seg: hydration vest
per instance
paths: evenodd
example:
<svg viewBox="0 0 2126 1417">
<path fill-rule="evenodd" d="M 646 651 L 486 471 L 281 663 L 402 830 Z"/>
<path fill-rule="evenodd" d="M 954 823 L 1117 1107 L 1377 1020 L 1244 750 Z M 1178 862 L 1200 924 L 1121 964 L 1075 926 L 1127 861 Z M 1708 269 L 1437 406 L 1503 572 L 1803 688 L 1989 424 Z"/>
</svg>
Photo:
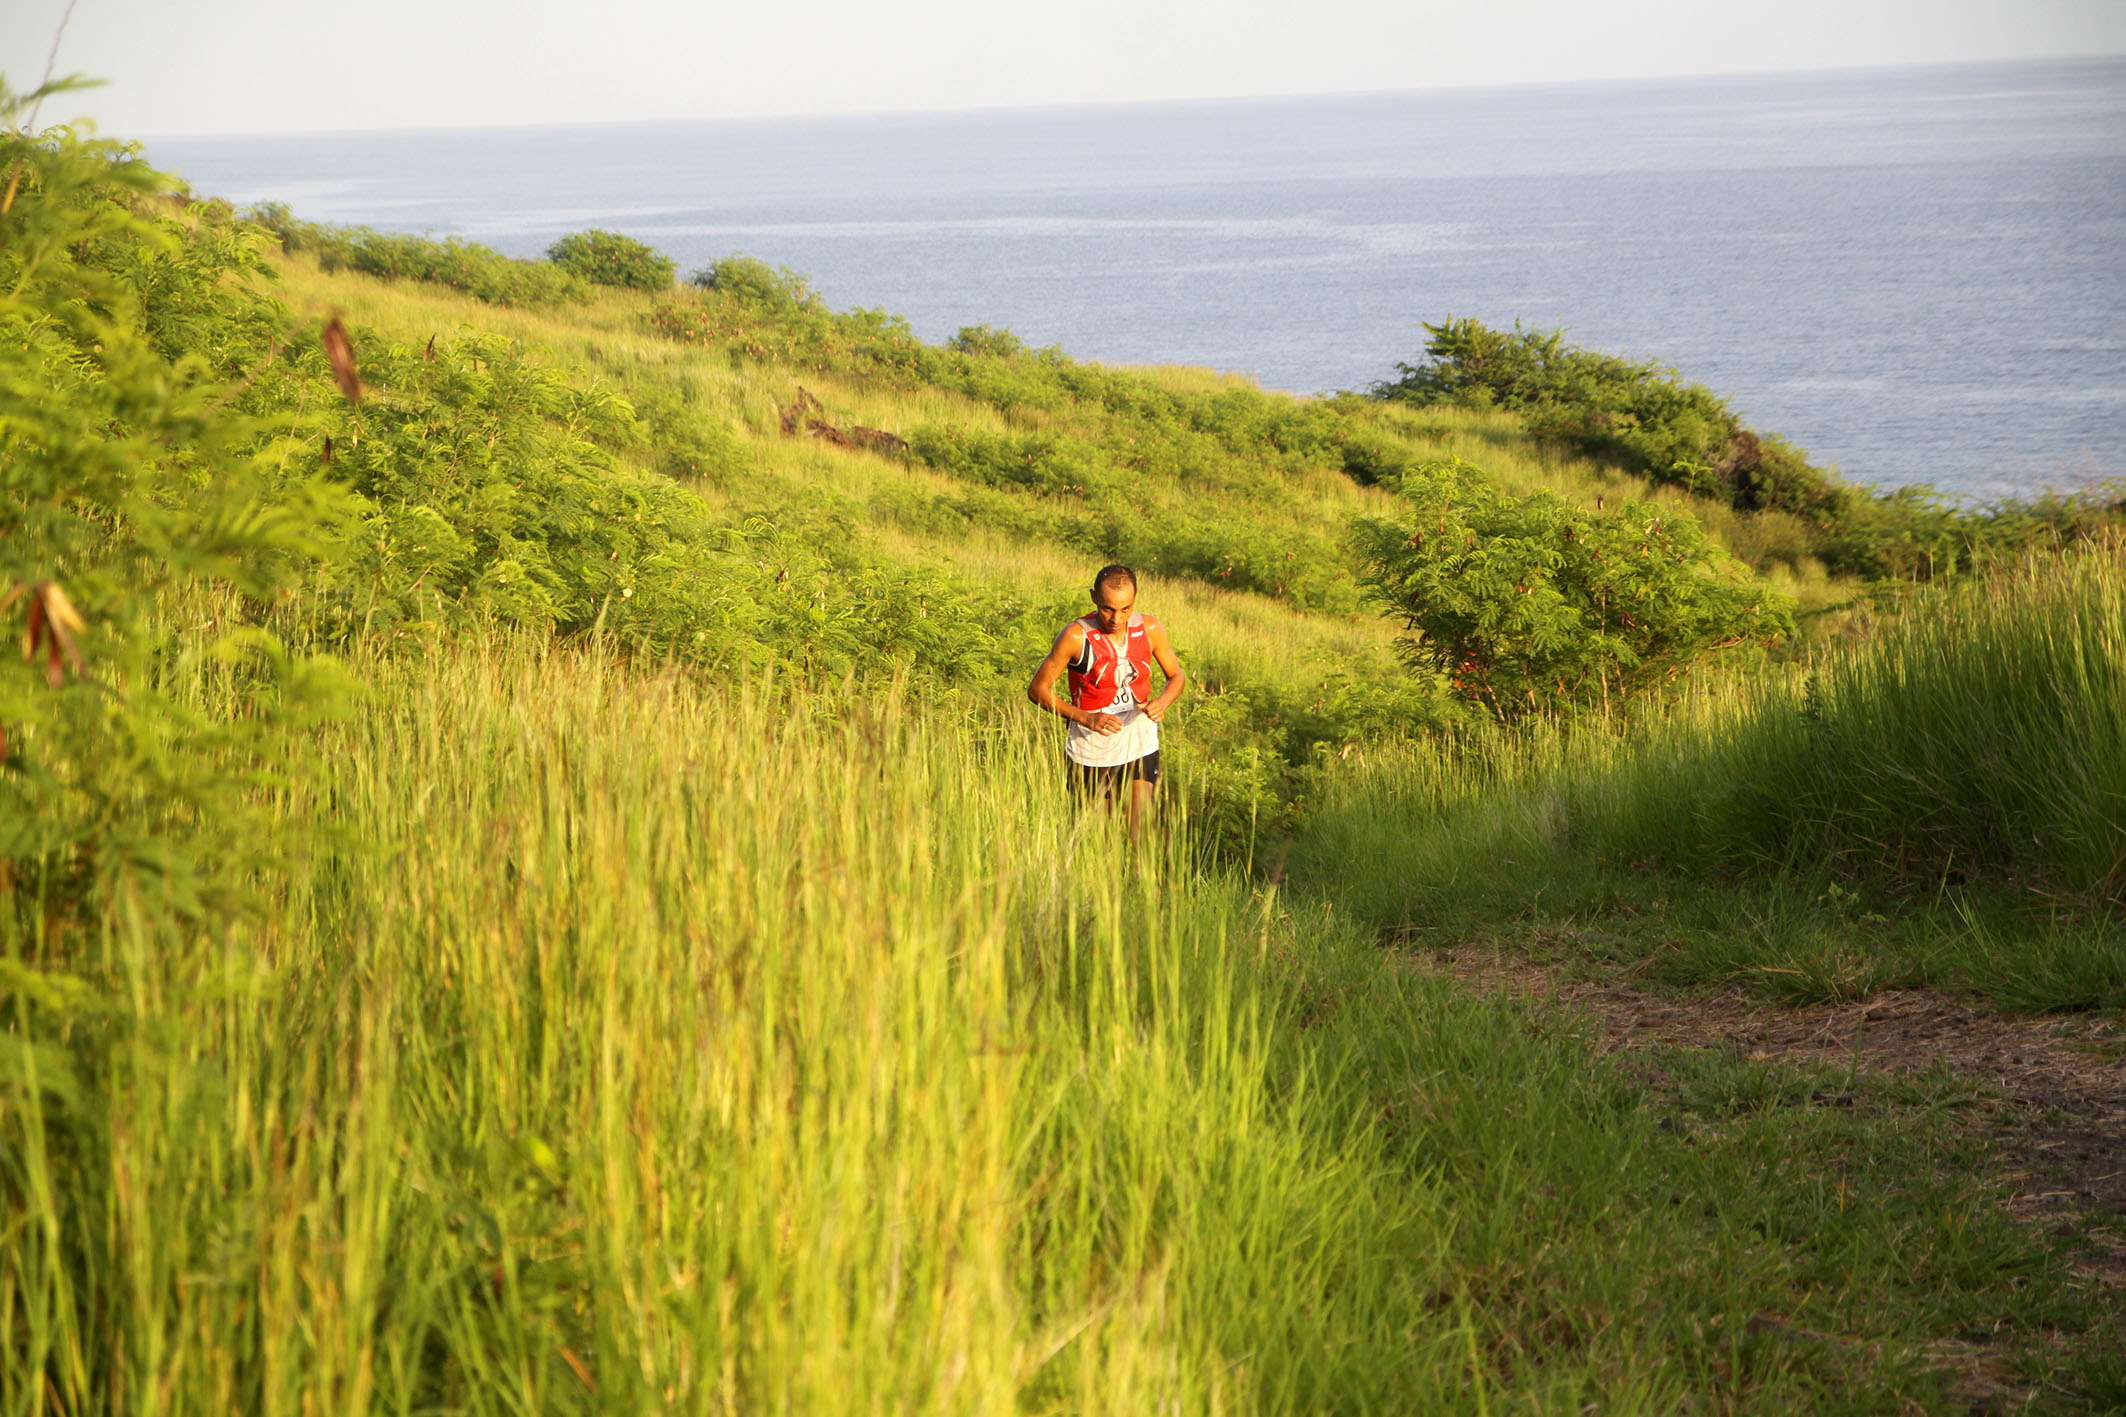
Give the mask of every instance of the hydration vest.
<svg viewBox="0 0 2126 1417">
<path fill-rule="evenodd" d="M 1089 615 L 1076 622 L 1086 629 L 1083 647 L 1068 665 L 1071 701 L 1080 709 L 1101 710 L 1114 703 L 1121 689 L 1119 667 L 1123 659 L 1108 636 L 1100 630 L 1096 619 Z M 1134 671 L 1130 686 L 1139 706 L 1150 701 L 1150 681 L 1153 659 L 1147 632 L 1157 623 L 1140 613 L 1132 613 L 1128 626 L 1125 657 Z"/>
</svg>

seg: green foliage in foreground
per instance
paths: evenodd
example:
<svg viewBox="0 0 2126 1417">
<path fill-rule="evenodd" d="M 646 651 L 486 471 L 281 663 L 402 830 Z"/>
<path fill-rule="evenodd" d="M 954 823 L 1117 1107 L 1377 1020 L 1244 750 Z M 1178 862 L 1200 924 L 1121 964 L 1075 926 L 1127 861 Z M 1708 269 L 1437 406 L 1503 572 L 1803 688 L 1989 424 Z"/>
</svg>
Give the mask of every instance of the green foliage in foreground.
<svg viewBox="0 0 2126 1417">
<path fill-rule="evenodd" d="M 1677 1058 L 1658 1093 L 1514 1008 L 1412 970 L 1345 926 L 1191 865 L 1181 841 L 1138 853 L 1064 803 L 1044 741 L 886 696 L 809 696 L 774 678 L 725 689 L 513 638 L 356 663 L 375 697 L 305 753 L 272 827 L 310 842 L 257 920 L 190 932 L 142 901 L 61 938 L 0 923 L 0 1203 L 18 1220 L 0 1254 L 0 1406 L 176 1410 L 1144 1412 L 1905 1411 L 1942 1393 L 1924 1357 L 1940 1336 L 1976 1329 L 2063 1386 L 2061 1333 L 2099 1350 L 2107 1334 L 2056 1255 L 2005 1217 L 1940 1119 L 1863 1085 L 1718 1058 Z M 1833 1085 L 1859 1106 L 1812 1106 Z"/>
<path fill-rule="evenodd" d="M 231 373 L 267 356 L 285 330 L 286 313 L 248 288 L 261 263 L 255 234 L 207 209 L 183 213 L 163 196 L 168 184 L 122 147 L 61 132 L 32 140 L 10 127 L 0 144 L 9 200 L 0 221 L 0 617 L 24 653 L 0 655 L 0 915 L 16 918 L 33 893 L 54 930 L 75 912 L 152 887 L 160 907 L 193 917 L 243 881 L 211 869 L 214 862 L 259 851 L 255 790 L 286 726 L 333 699 L 330 664 L 293 655 L 239 608 L 266 605 L 297 582 L 338 499 L 312 472 L 290 461 L 291 421 L 260 414 Z M 180 594 L 217 630 L 175 647 L 163 608 Z M 203 716 L 192 701 L 202 681 L 220 685 L 224 711 Z M 11 124 L 34 98 L 0 89 L 0 119 Z"/>
<path fill-rule="evenodd" d="M 1693 519 L 1638 501 L 1610 513 L 1578 511 L 1550 492 L 1514 498 L 1465 462 L 1427 465 L 1392 480 L 1403 505 L 1399 517 L 1361 519 L 1353 535 L 1367 566 L 1365 583 L 1377 603 L 1415 632 L 1405 647 L 1422 668 L 1448 677 L 1456 693 L 1501 718 L 1620 701 L 1674 679 L 1712 648 L 1767 641 L 1792 633 L 1792 604 L 1711 545 Z"/>
<path fill-rule="evenodd" d="M 670 288 L 676 273 L 676 263 L 648 244 L 617 232 L 594 229 L 561 237 L 548 249 L 546 259 L 596 285 L 654 291 Z"/>
</svg>

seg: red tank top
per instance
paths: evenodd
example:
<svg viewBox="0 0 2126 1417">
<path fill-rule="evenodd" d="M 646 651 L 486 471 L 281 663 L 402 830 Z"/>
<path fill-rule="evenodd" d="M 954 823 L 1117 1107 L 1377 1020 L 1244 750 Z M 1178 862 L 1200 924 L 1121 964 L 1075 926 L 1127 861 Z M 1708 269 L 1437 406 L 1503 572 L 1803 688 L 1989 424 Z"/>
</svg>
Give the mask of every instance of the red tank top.
<svg viewBox="0 0 2126 1417">
<path fill-rule="evenodd" d="M 1126 656 L 1118 653 L 1109 637 L 1101 631 L 1095 618 L 1088 616 L 1077 621 L 1086 631 L 1082 648 L 1069 664 L 1069 684 L 1072 701 L 1080 709 L 1099 710 L 1114 704 L 1126 680 L 1122 666 L 1126 658 L 1129 669 L 1126 682 L 1139 706 L 1150 700 L 1150 680 L 1153 658 L 1147 634 L 1158 622 L 1140 613 L 1133 613 L 1128 624 Z"/>
</svg>

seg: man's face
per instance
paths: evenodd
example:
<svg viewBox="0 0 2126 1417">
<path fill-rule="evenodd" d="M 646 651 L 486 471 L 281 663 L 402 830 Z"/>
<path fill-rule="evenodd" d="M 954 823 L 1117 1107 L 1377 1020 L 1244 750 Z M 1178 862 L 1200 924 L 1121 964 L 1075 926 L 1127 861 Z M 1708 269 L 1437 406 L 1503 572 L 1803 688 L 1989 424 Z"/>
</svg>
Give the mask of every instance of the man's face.
<svg viewBox="0 0 2126 1417">
<path fill-rule="evenodd" d="M 1103 633 L 1112 635 L 1128 623 L 1134 604 L 1135 588 L 1126 581 L 1105 583 L 1098 588 L 1093 600 L 1095 619 Z"/>
</svg>

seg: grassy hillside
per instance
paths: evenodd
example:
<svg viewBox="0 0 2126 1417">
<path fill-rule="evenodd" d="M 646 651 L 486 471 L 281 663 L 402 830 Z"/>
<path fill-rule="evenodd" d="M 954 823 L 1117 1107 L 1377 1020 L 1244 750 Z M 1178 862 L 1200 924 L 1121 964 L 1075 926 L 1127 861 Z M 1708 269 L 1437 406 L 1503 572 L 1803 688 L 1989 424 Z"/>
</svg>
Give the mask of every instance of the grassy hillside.
<svg viewBox="0 0 2126 1417">
<path fill-rule="evenodd" d="M 1782 561 L 1764 547 L 1765 528 L 1721 505 L 1571 458 L 1503 414 L 1448 409 L 1423 414 L 1361 400 L 1299 400 L 1191 369 L 1107 370 L 970 331 L 957 348 L 927 349 L 878 313 L 833 316 L 809 301 L 795 277 L 742 269 L 767 296 L 713 289 L 658 295 L 605 289 L 562 309 L 506 309 L 437 287 L 320 270 L 301 254 L 278 265 L 285 295 L 298 309 L 345 309 L 351 328 L 401 358 L 472 328 L 507 336 L 523 359 L 577 389 L 611 391 L 631 405 L 634 427 L 606 443 L 615 462 L 694 493 L 713 527 L 791 552 L 826 548 L 839 576 L 865 567 L 928 568 L 948 602 L 981 606 L 949 633 L 982 650 L 971 678 L 1016 679 L 1075 608 L 1088 567 L 1123 558 L 1146 575 L 1146 604 L 1169 622 L 1205 695 L 1183 701 L 1177 729 L 1203 749 L 1187 782 L 1225 840 L 1243 837 L 1242 821 L 1292 817 L 1319 756 L 1455 721 L 1464 713 L 1437 679 L 1399 668 L 1393 628 L 1367 602 L 1345 531 L 1354 518 L 1390 514 L 1397 499 L 1378 482 L 1381 470 L 1473 457 L 1510 493 L 1554 492 L 1592 515 L 1614 515 L 1635 498 L 1705 524 L 1716 546 L 1765 563 L 1769 592 L 1833 614 L 1861 593 L 1801 555 Z M 886 633 L 876 624 L 825 661 L 840 670 Z M 609 604 L 609 624 L 625 636 L 641 612 Z M 874 430 L 906 445 L 852 446 L 851 430 Z"/>
<path fill-rule="evenodd" d="M 2118 1006 L 2075 974 L 2115 936 L 2117 784 L 2042 746 L 1968 773 L 1941 737 L 2030 746 L 2116 735 L 2117 552 L 2099 549 L 1986 588 L 1998 613 L 1832 577 L 1768 517 L 1569 456 L 1511 412 L 1284 398 L 1193 370 L 1107 370 L 978 330 L 926 347 L 885 314 L 825 312 L 792 277 L 734 260 L 705 287 L 617 290 L 448 244 L 275 238 L 212 203 L 183 204 L 121 151 L 51 134 L 8 150 L 27 177 L 0 217 L 0 583 L 29 654 L 0 673 L 0 1411 L 1879 1412 L 1968 1408 L 1974 1390 L 2095 1411 L 2126 1397 L 2118 1321 L 2076 1235 L 2018 1223 L 1976 1137 L 1933 1083 L 1682 1050 L 1643 1069 L 1555 1015 L 1460 989 L 1389 940 L 1538 919 L 1553 880 L 1576 882 L 1579 917 L 1639 910 L 1628 880 L 1698 903 L 1825 897 L 1871 949 L 1880 900 L 1966 908 L 2029 1003 Z M 1173 810 L 1143 845 L 1064 801 L 1057 739 L 1019 692 L 1094 566 L 1133 559 L 1196 684 L 1170 724 Z M 1600 669 L 1662 667 L 1632 701 L 1507 716 L 1408 644 L 1351 528 L 1405 526 L 1412 556 L 1432 555 L 1456 485 L 1500 528 L 1444 548 L 1475 586 L 1473 651 L 1517 664 L 1522 630 L 1610 645 Z M 1617 609 L 1660 581 L 1803 609 L 1803 634 L 1659 645 Z M 1919 821 L 1881 783 L 1970 785 Z M 2031 955 L 2033 884 L 2067 946 Z M 2070 661 L 2089 670 L 2077 695 L 2031 692 Z"/>
</svg>

